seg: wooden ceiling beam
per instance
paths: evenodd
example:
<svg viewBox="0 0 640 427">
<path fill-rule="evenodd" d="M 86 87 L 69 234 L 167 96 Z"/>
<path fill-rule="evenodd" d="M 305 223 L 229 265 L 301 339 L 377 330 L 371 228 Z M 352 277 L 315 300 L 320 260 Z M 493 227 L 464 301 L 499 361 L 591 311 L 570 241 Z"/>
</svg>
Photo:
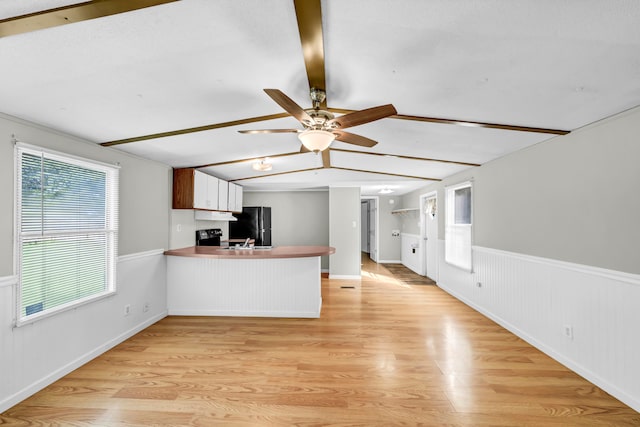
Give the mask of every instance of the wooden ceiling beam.
<svg viewBox="0 0 640 427">
<path fill-rule="evenodd" d="M 178 0 L 95 0 L 72 5 L 46 10 L 0 20 L 0 37 L 15 35 L 84 21 L 127 12 L 177 1 Z"/>
<path fill-rule="evenodd" d="M 295 170 L 291 171 L 282 172 L 253 176 L 234 179 L 229 180 L 229 182 L 234 182 L 253 179 L 270 177 L 274 176 L 283 175 L 301 172 L 311 171 L 323 169 L 323 167 L 314 167 L 316 168 L 311 168 Z"/>
<path fill-rule="evenodd" d="M 397 114 L 387 117 L 394 119 L 415 121 L 454 125 L 470 127 L 498 129 L 503 130 L 560 135 L 566 135 L 571 131 L 554 129 L 531 127 L 512 125 L 492 123 L 469 121 L 439 118 L 410 115 Z M 354 110 L 335 108 L 328 108 L 328 110 L 334 113 L 345 114 L 351 113 L 358 110 Z"/>
<path fill-rule="evenodd" d="M 333 169 L 349 171 L 367 173 L 381 174 L 384 175 L 406 178 L 424 180 L 437 181 L 441 181 L 441 179 L 435 178 L 416 176 L 414 176 L 399 174 L 384 172 L 368 170 L 357 169 L 332 166 L 330 167 Z"/>
<path fill-rule="evenodd" d="M 308 154 L 298 151 L 294 152 L 284 153 L 278 154 L 255 157 L 234 160 L 222 162 L 205 164 L 196 166 L 188 166 L 196 169 L 208 167 L 214 167 L 227 165 L 243 163 L 247 163 L 262 160 L 260 159 L 268 158 L 270 159 L 302 154 Z"/>
<path fill-rule="evenodd" d="M 474 167 L 481 166 L 481 164 L 463 162 L 457 161 L 437 159 L 409 156 L 395 154 L 374 152 L 369 152 L 354 150 L 331 148 L 331 151 L 350 153 L 366 155 L 380 156 L 385 157 L 393 157 L 403 159 L 424 161 L 428 161 L 461 165 Z"/>
<path fill-rule="evenodd" d="M 287 113 L 280 113 L 271 115 L 261 116 L 214 124 L 196 127 L 173 131 L 157 133 L 153 134 L 118 140 L 101 143 L 102 146 L 110 146 L 141 141 L 166 137 L 175 136 L 191 133 L 199 132 L 235 126 L 251 123 L 270 120 L 287 117 L 291 116 Z"/>
</svg>

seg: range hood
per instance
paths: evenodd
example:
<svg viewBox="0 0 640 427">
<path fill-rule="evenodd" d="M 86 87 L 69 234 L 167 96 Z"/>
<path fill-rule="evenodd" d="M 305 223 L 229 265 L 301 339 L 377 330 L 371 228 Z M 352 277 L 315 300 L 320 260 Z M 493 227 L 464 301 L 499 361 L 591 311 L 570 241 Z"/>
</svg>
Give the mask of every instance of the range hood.
<svg viewBox="0 0 640 427">
<path fill-rule="evenodd" d="M 234 217 L 231 212 L 214 211 L 196 210 L 195 213 L 195 220 L 200 220 L 223 221 L 237 221 L 237 218 Z"/>
</svg>

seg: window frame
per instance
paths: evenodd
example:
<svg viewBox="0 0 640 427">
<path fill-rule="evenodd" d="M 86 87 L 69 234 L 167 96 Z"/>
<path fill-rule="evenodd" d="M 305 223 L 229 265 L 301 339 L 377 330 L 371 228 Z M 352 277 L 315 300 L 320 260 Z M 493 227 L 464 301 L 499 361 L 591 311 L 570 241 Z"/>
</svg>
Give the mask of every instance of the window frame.
<svg viewBox="0 0 640 427">
<path fill-rule="evenodd" d="M 474 197 L 473 180 L 468 180 L 457 184 L 445 187 L 445 262 L 451 265 L 469 272 L 473 272 L 473 257 L 472 257 L 474 213 Z M 465 188 L 470 188 L 469 203 L 470 214 L 469 216 L 470 222 L 467 224 L 455 224 L 456 215 L 455 204 L 455 192 Z M 455 239 L 461 239 L 460 235 L 463 235 L 465 240 L 462 244 L 462 248 L 459 246 L 455 248 L 451 246 L 461 242 Z M 465 251 L 462 255 L 458 252 Z"/>
<path fill-rule="evenodd" d="M 116 273 L 119 226 L 119 165 L 115 165 L 101 162 L 48 149 L 41 147 L 16 141 L 14 148 L 14 180 L 15 184 L 14 197 L 14 269 L 17 280 L 14 304 L 15 309 L 14 326 L 20 327 L 57 314 L 114 295 L 116 291 Z M 79 229 L 45 231 L 35 232 L 22 230 L 22 189 L 23 175 L 22 164 L 23 154 L 42 157 L 74 166 L 105 173 L 105 228 L 79 230 Z M 22 306 L 23 300 L 23 270 L 22 266 L 23 244 L 24 240 L 31 241 L 35 238 L 67 237 L 71 238 L 83 235 L 99 235 L 104 234 L 104 241 L 105 259 L 104 263 L 105 273 L 105 288 L 99 292 L 72 300 L 48 309 L 29 314 L 23 314 Z"/>
</svg>

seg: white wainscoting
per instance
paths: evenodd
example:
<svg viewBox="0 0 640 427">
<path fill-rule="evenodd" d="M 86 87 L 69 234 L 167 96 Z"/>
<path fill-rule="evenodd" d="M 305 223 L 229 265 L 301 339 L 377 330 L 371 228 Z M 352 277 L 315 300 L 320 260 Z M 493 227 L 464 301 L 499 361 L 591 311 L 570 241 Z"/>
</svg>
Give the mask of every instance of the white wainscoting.
<svg viewBox="0 0 640 427">
<path fill-rule="evenodd" d="M 117 294 L 55 315 L 18 328 L 14 328 L 16 277 L 0 278 L 0 362 L 0 412 L 4 411 L 111 348 L 166 316 L 166 264 L 162 249 L 119 257 L 117 269 Z M 130 305 L 131 311 L 128 317 L 124 315 L 124 305 Z M 144 311 L 144 303 L 148 303 L 148 310 Z"/>
<path fill-rule="evenodd" d="M 247 316 L 316 318 L 320 316 L 322 302 L 321 291 L 320 257 L 252 259 L 224 259 L 176 256 L 167 256 L 168 312 L 172 315 Z"/>
<path fill-rule="evenodd" d="M 421 253 L 420 236 L 407 233 L 401 233 L 401 261 L 403 265 L 417 273 L 422 275 L 421 266 Z"/>
<path fill-rule="evenodd" d="M 474 246 L 473 251 L 474 273 L 469 273 L 445 263 L 441 256 L 439 286 L 454 296 L 487 316 L 636 410 L 640 412 L 640 342 L 638 330 L 640 323 L 640 275 L 636 275 Z M 565 333 L 566 326 L 572 328 L 572 338 Z M 439 242 L 440 253 L 444 253 L 444 240 Z"/>
</svg>

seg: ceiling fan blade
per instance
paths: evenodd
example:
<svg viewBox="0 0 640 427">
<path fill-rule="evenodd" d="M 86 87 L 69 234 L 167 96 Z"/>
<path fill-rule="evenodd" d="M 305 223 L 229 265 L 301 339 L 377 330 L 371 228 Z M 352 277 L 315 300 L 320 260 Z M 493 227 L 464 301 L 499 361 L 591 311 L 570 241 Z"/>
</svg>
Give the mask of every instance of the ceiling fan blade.
<svg viewBox="0 0 640 427">
<path fill-rule="evenodd" d="M 372 147 L 379 143 L 378 142 L 362 136 L 355 134 L 339 130 L 331 132 L 336 136 L 336 140 L 343 142 L 366 147 Z"/>
<path fill-rule="evenodd" d="M 256 130 L 238 130 L 239 133 L 247 134 L 251 134 L 280 133 L 297 133 L 302 131 L 295 129 L 258 129 Z"/>
<path fill-rule="evenodd" d="M 356 126 L 377 120 L 397 114 L 395 107 L 391 104 L 387 104 L 353 112 L 336 118 L 328 122 L 329 126 L 334 125 L 341 129 Z"/>
<path fill-rule="evenodd" d="M 304 124 L 312 125 L 314 122 L 313 118 L 308 114 L 296 103 L 290 98 L 278 89 L 264 89 L 265 93 L 269 96 L 286 111 L 299 121 Z"/>
<path fill-rule="evenodd" d="M 326 92 L 325 65 L 325 56 L 324 51 L 321 0 L 294 0 L 295 9 L 305 66 L 307 73 L 309 88 L 315 88 Z M 326 98 L 320 101 L 320 108 L 326 108 L 327 102 Z"/>
<path fill-rule="evenodd" d="M 322 151 L 322 155 L 323 167 L 326 168 L 331 168 L 330 159 L 330 150 L 328 149 L 324 149 L 326 150 Z"/>
</svg>

